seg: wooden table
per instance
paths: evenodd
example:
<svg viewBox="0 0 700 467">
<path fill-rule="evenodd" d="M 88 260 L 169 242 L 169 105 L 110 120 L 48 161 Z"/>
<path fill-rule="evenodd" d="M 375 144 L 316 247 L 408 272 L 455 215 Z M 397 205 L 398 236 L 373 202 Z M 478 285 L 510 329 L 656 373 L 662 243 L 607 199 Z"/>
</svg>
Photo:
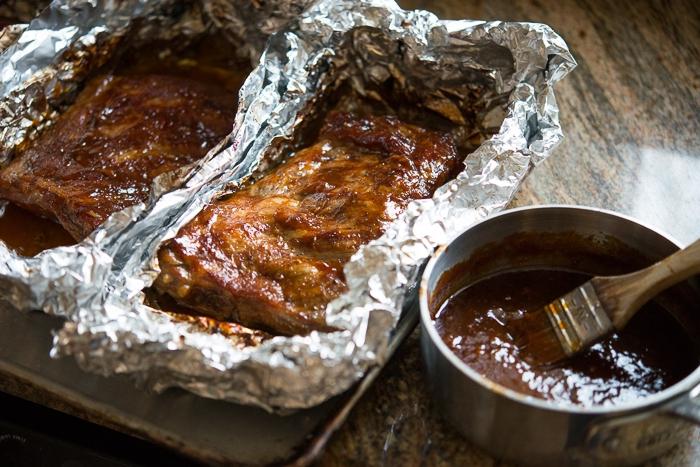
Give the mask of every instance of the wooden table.
<svg viewBox="0 0 700 467">
<path fill-rule="evenodd" d="M 580 65 L 556 87 L 565 139 L 552 156 L 533 171 L 511 205 L 515 206 L 548 203 L 582 204 L 620 211 L 655 225 L 685 243 L 700 237 L 700 4 L 691 0 L 662 2 L 505 0 L 481 1 L 457 0 L 430 1 L 400 0 L 402 7 L 428 9 L 442 18 L 490 19 L 544 22 L 564 37 Z M 328 446 L 321 465 L 493 465 L 499 462 L 469 443 L 440 419 L 428 397 L 416 332 L 404 346 Z M 691 439 L 649 465 L 698 465 L 700 461 L 700 431 L 694 430 Z"/>
</svg>

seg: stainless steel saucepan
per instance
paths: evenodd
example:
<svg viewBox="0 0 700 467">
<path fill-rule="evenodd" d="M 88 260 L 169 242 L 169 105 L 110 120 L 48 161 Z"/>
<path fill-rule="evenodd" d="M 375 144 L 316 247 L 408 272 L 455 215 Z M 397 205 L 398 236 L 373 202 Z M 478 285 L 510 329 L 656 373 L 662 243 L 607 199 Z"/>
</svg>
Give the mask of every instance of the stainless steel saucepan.
<svg viewBox="0 0 700 467">
<path fill-rule="evenodd" d="M 595 265 L 596 259 L 606 259 L 603 263 L 615 265 L 620 243 L 644 255 L 648 262 L 660 259 L 683 246 L 667 236 L 626 216 L 603 210 L 571 206 L 538 206 L 505 211 L 469 228 L 435 253 L 423 273 L 419 293 L 422 333 L 422 348 L 432 392 L 443 413 L 464 436 L 499 458 L 527 464 L 578 465 L 623 465 L 636 464 L 662 453 L 690 434 L 690 422 L 700 425 L 700 368 L 669 388 L 647 397 L 611 406 L 585 407 L 558 404 L 521 394 L 486 379 L 461 361 L 442 340 L 433 323 L 433 314 L 451 294 L 482 277 L 515 268 L 551 266 L 564 267 L 592 274 L 615 273 Z M 674 292 L 666 307 L 686 329 L 700 352 L 700 289 L 693 280 L 680 286 L 684 289 Z M 459 266 L 460 277 L 444 276 Z M 450 285 L 446 291 L 440 278 L 450 277 Z"/>
</svg>

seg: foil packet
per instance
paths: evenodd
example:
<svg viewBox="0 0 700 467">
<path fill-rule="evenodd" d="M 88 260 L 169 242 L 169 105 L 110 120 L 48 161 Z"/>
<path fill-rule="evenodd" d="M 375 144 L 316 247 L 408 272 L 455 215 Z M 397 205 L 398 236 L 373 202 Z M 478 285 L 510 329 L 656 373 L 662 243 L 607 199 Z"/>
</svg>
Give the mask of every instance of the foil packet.
<svg viewBox="0 0 700 467">
<path fill-rule="evenodd" d="M 293 19 L 309 4 L 311 0 L 245 0 L 234 2 L 223 0 L 163 0 L 125 0 L 117 2 L 106 0 L 55 0 L 27 25 L 10 25 L 0 32 L 0 167 L 26 147 L 69 106 L 89 75 L 128 46 L 135 47 L 152 42 L 177 39 L 184 44 L 212 32 L 223 34 L 238 56 L 250 59 L 252 67 L 256 65 L 269 35 Z M 195 165 L 162 176 L 154 182 L 150 201 L 118 214 L 78 245 L 47 249 L 32 257 L 21 256 L 0 241 L 0 286 L 5 292 L 3 298 L 18 309 L 41 309 L 50 314 L 63 315 L 93 294 L 104 282 L 112 262 L 111 238 L 118 235 L 125 217 L 134 218 L 163 193 L 185 183 L 198 166 L 207 165 L 211 170 L 216 164 L 208 161 L 232 142 L 236 130 L 232 127 L 232 132 Z M 11 4 L 22 12 L 36 10 L 41 2 L 16 1 Z M 243 155 L 233 149 L 224 154 L 236 158 Z M 0 215 L 7 204 L 0 200 Z"/>
<path fill-rule="evenodd" d="M 165 193 L 146 210 L 127 210 L 112 218 L 95 234 L 107 248 L 99 251 L 110 258 L 110 268 L 101 278 L 106 286 L 79 297 L 65 295 L 64 312 L 69 321 L 55 335 L 53 356 L 73 355 L 82 368 L 104 375 L 129 374 L 143 387 L 159 391 L 178 386 L 203 396 L 259 406 L 275 412 L 314 406 L 347 389 L 372 366 L 384 362 L 393 330 L 407 304 L 419 270 L 434 249 L 465 228 L 506 205 L 529 170 L 546 157 L 562 138 L 553 86 L 576 65 L 563 40 L 545 24 L 471 21 L 442 21 L 427 11 L 404 11 L 390 0 L 321 1 L 313 5 L 282 31 L 272 35 L 258 65 L 244 85 L 232 144 L 199 166 L 182 188 Z M 428 199 L 414 201 L 380 238 L 362 247 L 344 267 L 348 290 L 326 307 L 327 322 L 338 332 L 258 339 L 250 329 L 225 332 L 194 319 L 180 319 L 147 305 L 145 292 L 159 272 L 156 255 L 160 243 L 171 238 L 211 200 L 262 174 L 303 143 L 304 129 L 327 110 L 334 95 L 344 89 L 357 98 L 390 108 L 397 104 L 447 120 L 466 148 L 463 171 Z"/>
<path fill-rule="evenodd" d="M 9 300 L 17 306 L 66 315 L 70 321 L 56 336 L 54 356 L 73 354 L 84 368 L 104 374 L 131 373 L 147 387 L 160 390 L 177 385 L 201 395 L 257 405 L 272 410 L 312 406 L 344 390 L 361 376 L 368 367 L 386 359 L 386 346 L 418 269 L 434 248 L 462 228 L 505 205 L 531 166 L 544 158 L 561 137 L 552 85 L 575 65 L 562 40 L 544 25 L 470 21 L 440 21 L 427 12 L 404 12 L 391 2 L 367 2 L 321 2 L 296 20 L 287 31 L 274 35 L 258 66 L 243 86 L 234 130 L 228 139 L 182 180 L 183 188 L 168 192 L 174 185 L 169 177 L 156 181 L 152 203 L 116 213 L 86 241 L 77 246 L 56 249 L 30 259 L 2 256 L 0 274 L 9 284 Z M 328 306 L 328 322 L 343 331 L 292 338 L 277 337 L 260 342 L 251 330 L 223 330 L 196 319 L 179 319 L 144 305 L 142 292 L 158 274 L 155 251 L 210 200 L 270 166 L 294 148 L 304 123 L 323 111 L 323 103 L 340 82 L 348 83 L 362 96 L 383 100 L 376 92 L 387 79 L 398 83 L 397 92 L 425 111 L 436 112 L 472 133 L 475 128 L 491 137 L 465 158 L 465 171 L 427 200 L 414 202 L 381 238 L 363 248 L 345 268 L 349 291 Z M 14 92 L 29 80 L 38 89 L 63 77 L 62 95 L 49 108 L 61 107 L 79 73 L 60 75 L 60 67 L 51 68 L 40 54 L 28 61 L 25 80 L 15 80 Z M 59 39 L 63 16 L 49 26 L 29 26 L 46 33 L 34 35 L 59 53 L 64 43 L 83 44 Z M 135 16 L 155 21 L 164 17 L 146 9 L 148 2 L 123 2 L 122 21 Z M 28 136 L 48 119 L 18 119 L 18 127 L 3 124 L 2 131 L 18 128 Z M 91 2 L 75 25 L 101 24 Z M 117 29 L 106 29 L 96 57 L 106 55 Z M 16 44 L 24 58 L 37 45 L 30 36 Z M 82 2 L 59 3 L 52 4 L 67 15 Z M 21 60 L 15 60 L 13 72 L 0 74 L 11 82 L 22 69 Z M 10 116 L 32 115 L 17 108 Z M 235 23 L 220 14 L 222 25 Z M 13 96 L 27 96 L 26 87 Z"/>
</svg>

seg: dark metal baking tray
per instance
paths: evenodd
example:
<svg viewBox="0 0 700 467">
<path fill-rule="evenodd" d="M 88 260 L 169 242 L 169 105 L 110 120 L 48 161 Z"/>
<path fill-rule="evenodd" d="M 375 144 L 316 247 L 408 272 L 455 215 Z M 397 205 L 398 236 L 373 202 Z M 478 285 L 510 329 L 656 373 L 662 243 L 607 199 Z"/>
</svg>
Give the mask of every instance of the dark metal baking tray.
<svg viewBox="0 0 700 467">
<path fill-rule="evenodd" d="M 316 407 L 285 415 L 275 415 L 256 408 L 216 400 L 206 399 L 178 389 L 169 390 L 159 395 L 138 389 L 126 375 L 107 378 L 83 372 L 72 358 L 52 359 L 49 355 L 52 339 L 51 331 L 61 326 L 61 319 L 36 312 L 22 313 L 0 302 L 0 390 L 103 426 L 162 445 L 197 461 L 220 464 L 259 464 L 280 463 L 307 465 L 319 455 L 330 436 L 343 422 L 352 408 L 379 373 L 382 367 L 373 367 L 363 379 L 346 392 Z M 416 325 L 415 301 L 411 299 L 396 330 L 390 349 L 391 355 Z"/>
</svg>

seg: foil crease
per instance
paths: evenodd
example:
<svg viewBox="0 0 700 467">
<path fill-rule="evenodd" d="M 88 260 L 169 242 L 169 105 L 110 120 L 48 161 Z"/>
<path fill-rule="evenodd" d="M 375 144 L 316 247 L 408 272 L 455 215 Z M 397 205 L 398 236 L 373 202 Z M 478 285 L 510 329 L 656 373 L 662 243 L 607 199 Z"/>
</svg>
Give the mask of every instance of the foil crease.
<svg viewBox="0 0 700 467">
<path fill-rule="evenodd" d="M 239 55 L 250 58 L 253 65 L 257 63 L 269 35 L 297 16 L 311 0 L 245 0 L 234 2 L 226 0 L 119 0 L 55 0 L 27 25 L 11 25 L 0 31 L 0 167 L 25 147 L 66 108 L 91 72 L 106 62 L 123 47 L 126 37 L 132 46 L 158 39 L 195 38 L 212 29 L 220 31 L 227 37 Z M 46 250 L 31 258 L 20 256 L 0 241 L 0 286 L 6 291 L 3 297 L 17 309 L 41 309 L 50 314 L 63 315 L 78 307 L 104 283 L 113 261 L 112 239 L 121 231 L 122 224 L 138 216 L 146 207 L 142 204 L 121 213 L 115 213 L 105 226 L 77 245 Z M 155 200 L 163 193 L 186 182 L 192 171 L 207 172 L 198 168 L 232 142 L 235 130 L 198 163 L 173 174 L 166 174 L 154 182 L 151 199 Z M 48 2 L 14 0 L 13 4 L 25 17 Z M 227 157 L 239 157 L 239 152 L 232 150 L 225 153 Z"/>
<path fill-rule="evenodd" d="M 203 396 L 259 406 L 275 412 L 314 406 L 352 386 L 371 366 L 384 362 L 394 327 L 408 304 L 418 271 L 434 249 L 468 226 L 505 207 L 532 166 L 543 160 L 562 138 L 553 86 L 576 65 L 564 41 L 543 24 L 470 21 L 441 21 L 428 11 L 404 11 L 390 0 L 322 0 L 304 12 L 285 29 L 271 36 L 262 57 L 242 88 L 234 130 L 225 147 L 197 166 L 178 190 L 162 190 L 152 204 L 118 212 L 94 233 L 80 259 L 65 258 L 82 265 L 81 287 L 66 286 L 55 296 L 67 322 L 54 336 L 53 357 L 73 355 L 83 369 L 105 375 L 130 374 L 143 387 L 157 391 L 177 386 Z M 465 158 L 465 167 L 458 177 L 439 189 L 431 199 L 414 201 L 380 238 L 362 247 L 344 268 L 349 290 L 327 306 L 327 319 L 339 332 L 270 338 L 254 346 L 178 319 L 144 304 L 144 291 L 158 275 L 157 248 L 219 194 L 231 191 L 250 177 L 257 177 L 298 145 L 304 125 L 322 112 L 328 96 L 344 82 L 362 96 L 379 100 L 376 90 L 389 81 L 396 83 L 397 92 L 417 108 L 437 112 L 467 133 L 472 122 L 488 138 Z M 102 288 L 82 281 L 89 274 Z"/>
</svg>

